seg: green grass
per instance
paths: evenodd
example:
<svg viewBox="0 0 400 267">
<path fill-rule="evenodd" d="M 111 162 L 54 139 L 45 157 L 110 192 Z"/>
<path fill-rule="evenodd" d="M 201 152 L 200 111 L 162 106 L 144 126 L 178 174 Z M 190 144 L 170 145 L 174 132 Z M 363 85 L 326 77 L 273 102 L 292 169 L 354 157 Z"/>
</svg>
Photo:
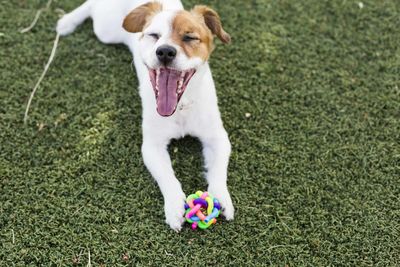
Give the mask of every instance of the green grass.
<svg viewBox="0 0 400 267">
<path fill-rule="evenodd" d="M 55 35 L 56 8 L 72 11 L 82 0 L 55 1 L 49 10 L 43 13 L 34 29 L 25 35 L 17 32 L 32 21 L 37 9 L 46 5 L 44 0 L 0 0 L 0 266 L 70 266 L 78 259 L 76 266 L 86 266 L 90 249 L 92 266 L 228 265 L 257 266 L 400 266 L 400 1 L 362 0 L 365 6 L 360 9 L 359 1 L 331 0 L 251 0 L 202 1 L 218 10 L 234 42 L 227 47 L 218 43 L 211 62 L 218 92 L 221 113 L 233 146 L 229 172 L 229 186 L 236 209 L 236 219 L 232 222 L 221 221 L 210 230 L 193 232 L 187 226 L 179 235 L 170 230 L 164 222 L 161 193 L 144 166 L 141 157 L 141 106 L 137 88 L 137 80 L 130 67 L 131 55 L 124 46 L 106 46 L 97 41 L 88 21 L 71 36 L 61 39 L 55 60 L 34 99 L 28 125 L 21 122 L 28 97 L 48 58 Z M 202 172 L 201 147 L 196 139 L 187 138 L 172 143 L 171 150 L 174 168 L 187 194 L 206 187 Z M 184 1 L 187 7 L 200 2 Z"/>
</svg>

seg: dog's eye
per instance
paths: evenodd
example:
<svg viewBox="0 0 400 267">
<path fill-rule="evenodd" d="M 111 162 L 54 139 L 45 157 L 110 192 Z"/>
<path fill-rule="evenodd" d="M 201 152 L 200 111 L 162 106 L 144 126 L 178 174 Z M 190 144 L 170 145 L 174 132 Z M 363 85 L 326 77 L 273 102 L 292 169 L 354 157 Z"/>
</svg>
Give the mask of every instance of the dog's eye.
<svg viewBox="0 0 400 267">
<path fill-rule="evenodd" d="M 188 35 L 184 35 L 182 39 L 184 42 L 189 42 L 197 40 L 198 40 L 200 39 L 194 36 Z"/>
<path fill-rule="evenodd" d="M 160 37 L 160 35 L 156 33 L 151 33 L 147 35 L 155 39 L 156 40 L 158 40 Z"/>
</svg>

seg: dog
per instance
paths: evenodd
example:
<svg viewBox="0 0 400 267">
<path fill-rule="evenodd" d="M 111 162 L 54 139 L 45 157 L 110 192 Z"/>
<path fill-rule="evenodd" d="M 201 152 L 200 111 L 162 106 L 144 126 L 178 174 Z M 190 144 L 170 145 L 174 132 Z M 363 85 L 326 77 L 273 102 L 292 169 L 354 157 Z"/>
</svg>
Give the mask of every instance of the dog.
<svg viewBox="0 0 400 267">
<path fill-rule="evenodd" d="M 145 165 L 156 181 L 164 198 L 164 207 L 166 222 L 174 231 L 180 231 L 184 220 L 184 208 L 185 196 L 180 183 L 175 176 L 167 148 L 171 140 L 189 135 L 199 138 L 202 144 L 208 187 L 207 191 L 220 200 L 223 216 L 228 220 L 234 219 L 234 209 L 227 185 L 227 170 L 231 149 L 231 145 L 226 131 L 223 126 L 217 102 L 216 90 L 209 65 L 208 59 L 214 48 L 213 40 L 215 36 L 225 43 L 230 43 L 230 35 L 223 29 L 219 15 L 209 7 L 198 5 L 189 11 L 185 10 L 180 0 L 163 0 L 156 2 L 141 0 L 88 0 L 80 6 L 60 19 L 57 24 L 56 31 L 61 36 L 68 35 L 87 18 L 92 17 L 94 33 L 101 42 L 108 44 L 125 44 L 133 54 L 135 67 L 139 82 L 139 89 L 142 102 L 142 126 L 143 140 L 141 152 Z"/>
</svg>

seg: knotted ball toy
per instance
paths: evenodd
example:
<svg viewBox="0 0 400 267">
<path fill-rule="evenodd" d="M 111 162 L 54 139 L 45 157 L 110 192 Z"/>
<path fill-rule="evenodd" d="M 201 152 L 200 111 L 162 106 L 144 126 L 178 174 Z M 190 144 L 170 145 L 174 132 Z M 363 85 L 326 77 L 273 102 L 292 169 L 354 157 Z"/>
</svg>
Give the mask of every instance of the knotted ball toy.
<svg viewBox="0 0 400 267">
<path fill-rule="evenodd" d="M 192 224 L 191 227 L 194 231 L 198 227 L 202 229 L 206 229 L 212 225 L 216 223 L 216 218 L 220 215 L 221 206 L 217 199 L 207 192 L 197 191 L 196 193 L 188 196 L 186 200 L 185 209 L 186 209 L 185 216 L 186 221 Z"/>
</svg>

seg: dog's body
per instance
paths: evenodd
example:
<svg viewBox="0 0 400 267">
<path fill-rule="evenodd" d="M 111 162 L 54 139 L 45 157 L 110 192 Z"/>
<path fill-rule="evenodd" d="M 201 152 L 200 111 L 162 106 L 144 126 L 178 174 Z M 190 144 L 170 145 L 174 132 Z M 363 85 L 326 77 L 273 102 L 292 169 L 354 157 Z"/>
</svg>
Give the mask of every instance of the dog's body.
<svg viewBox="0 0 400 267">
<path fill-rule="evenodd" d="M 214 83 L 207 60 L 212 50 L 212 35 L 216 35 L 225 42 L 229 42 L 229 35 L 224 32 L 220 24 L 218 15 L 213 11 L 203 6 L 197 7 L 190 12 L 184 11 L 180 0 L 166 0 L 156 3 L 145 0 L 89 0 L 58 21 L 57 32 L 62 35 L 68 35 L 89 16 L 93 19 L 94 32 L 102 43 L 125 43 L 133 53 L 135 66 L 140 85 L 140 93 L 143 109 L 143 138 L 142 153 L 145 164 L 157 182 L 164 197 L 166 221 L 172 229 L 179 231 L 183 222 L 185 196 L 172 168 L 167 148 L 171 139 L 191 135 L 199 138 L 203 145 L 203 153 L 207 171 L 208 191 L 220 200 L 226 220 L 233 219 L 234 210 L 227 186 L 227 170 L 231 146 L 220 117 Z"/>
</svg>

